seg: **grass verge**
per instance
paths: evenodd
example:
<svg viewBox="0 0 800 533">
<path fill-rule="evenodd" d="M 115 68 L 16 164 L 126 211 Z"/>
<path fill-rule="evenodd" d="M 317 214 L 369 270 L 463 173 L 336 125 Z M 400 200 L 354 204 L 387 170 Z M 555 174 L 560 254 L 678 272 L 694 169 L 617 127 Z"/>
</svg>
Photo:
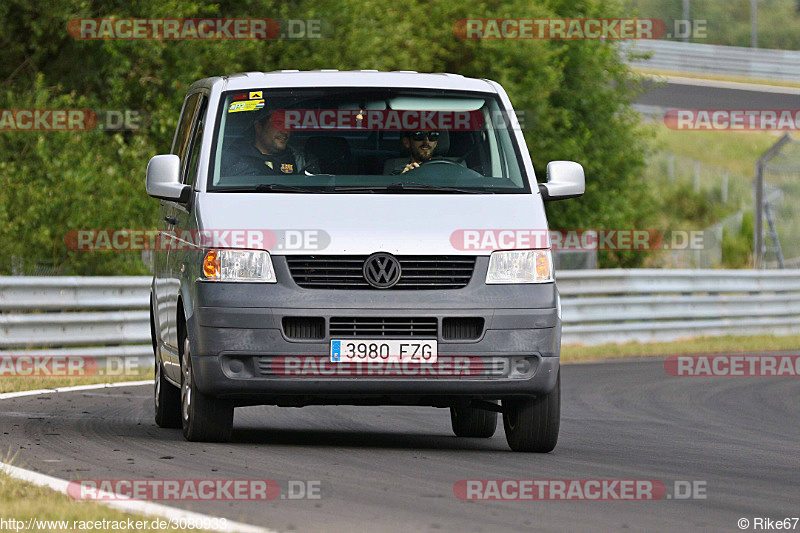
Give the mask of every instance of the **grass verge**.
<svg viewBox="0 0 800 533">
<path fill-rule="evenodd" d="M 74 386 L 116 382 L 139 381 L 153 378 L 153 367 L 149 368 L 140 368 L 133 372 L 127 371 L 126 375 L 82 376 L 72 377 L 50 376 L 0 376 L 0 393 L 24 391 L 28 390 L 49 389 Z"/>
<path fill-rule="evenodd" d="M 746 336 L 700 337 L 671 342 L 608 344 L 594 346 L 572 345 L 562 345 L 561 361 L 565 363 L 574 363 L 649 356 L 660 356 L 694 354 L 741 353 L 778 352 L 776 351 L 800 350 L 800 335 L 781 336 L 763 335 Z"/>
<path fill-rule="evenodd" d="M 122 512 L 95 502 L 80 502 L 58 492 L 10 477 L 5 472 L 0 472 L 0 507 L 7 531 L 34 531 L 60 533 L 65 531 L 110 530 L 124 532 L 163 531 L 165 530 L 151 527 L 156 518 Z M 31 529 L 27 529 L 31 517 L 39 522 Z M 10 527 L 9 520 L 21 521 L 25 524 L 16 523 L 16 527 Z M 95 522 L 106 520 L 105 528 Z M 147 527 L 137 529 L 136 522 Z M 115 522 L 120 528 L 112 528 Z M 128 527 L 130 520 L 133 524 L 132 528 Z M 88 528 L 87 522 L 93 522 Z"/>
<path fill-rule="evenodd" d="M 632 70 L 641 74 L 656 76 L 670 76 L 697 79 L 751 84 L 795 88 L 800 88 L 800 83 L 791 81 L 731 76 L 719 75 L 706 73 L 658 70 L 638 67 L 634 67 Z"/>
<path fill-rule="evenodd" d="M 669 129 L 661 122 L 653 125 L 655 133 L 655 149 L 694 159 L 751 179 L 754 174 L 756 161 L 774 144 L 780 139 L 784 132 L 768 132 L 677 130 Z"/>
</svg>

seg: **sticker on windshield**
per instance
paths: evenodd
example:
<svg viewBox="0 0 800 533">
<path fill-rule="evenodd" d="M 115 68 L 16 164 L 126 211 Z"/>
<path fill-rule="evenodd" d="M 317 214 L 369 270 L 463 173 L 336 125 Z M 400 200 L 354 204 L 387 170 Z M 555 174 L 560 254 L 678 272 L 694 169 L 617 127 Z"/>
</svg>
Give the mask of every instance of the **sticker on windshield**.
<svg viewBox="0 0 800 533">
<path fill-rule="evenodd" d="M 235 102 L 231 103 L 228 111 L 229 113 L 251 111 L 257 110 L 263 108 L 265 104 L 263 99 L 259 100 L 251 100 Z"/>
</svg>

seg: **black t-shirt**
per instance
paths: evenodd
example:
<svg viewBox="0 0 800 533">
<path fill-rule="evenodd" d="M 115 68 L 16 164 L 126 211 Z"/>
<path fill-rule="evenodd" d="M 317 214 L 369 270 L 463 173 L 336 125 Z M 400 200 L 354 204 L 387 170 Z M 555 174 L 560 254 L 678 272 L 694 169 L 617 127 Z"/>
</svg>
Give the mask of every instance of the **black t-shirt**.
<svg viewBox="0 0 800 533">
<path fill-rule="evenodd" d="M 235 143 L 225 150 L 222 157 L 221 172 L 222 176 L 241 176 L 264 175 L 297 174 L 308 172 L 312 174 L 320 173 L 318 161 L 313 156 L 307 156 L 289 145 L 283 152 L 272 154 L 263 154 L 250 143 Z"/>
</svg>

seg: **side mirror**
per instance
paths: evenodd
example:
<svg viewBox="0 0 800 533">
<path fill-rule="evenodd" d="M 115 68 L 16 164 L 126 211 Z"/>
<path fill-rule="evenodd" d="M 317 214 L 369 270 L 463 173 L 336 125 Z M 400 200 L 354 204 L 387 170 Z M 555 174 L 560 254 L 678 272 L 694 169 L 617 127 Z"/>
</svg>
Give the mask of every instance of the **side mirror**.
<svg viewBox="0 0 800 533">
<path fill-rule="evenodd" d="M 583 165 L 570 161 L 550 161 L 547 166 L 547 183 L 538 183 L 539 189 L 544 201 L 552 201 L 580 197 L 585 191 L 585 179 Z"/>
<path fill-rule="evenodd" d="M 146 179 L 146 189 L 148 194 L 154 198 L 185 203 L 189 201 L 191 193 L 191 186 L 180 183 L 180 158 L 175 155 L 169 154 L 167 155 L 157 155 L 151 158 L 147 166 Z"/>
</svg>

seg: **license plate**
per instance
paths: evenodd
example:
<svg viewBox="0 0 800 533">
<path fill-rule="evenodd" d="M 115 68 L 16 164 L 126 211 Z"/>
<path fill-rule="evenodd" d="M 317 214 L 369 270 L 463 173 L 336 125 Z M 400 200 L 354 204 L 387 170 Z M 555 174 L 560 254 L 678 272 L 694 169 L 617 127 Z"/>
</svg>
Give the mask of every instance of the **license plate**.
<svg viewBox="0 0 800 533">
<path fill-rule="evenodd" d="M 368 362 L 375 361 L 388 362 L 433 363 L 437 362 L 437 340 L 402 340 L 362 339 L 360 340 L 331 340 L 331 347 L 330 358 L 331 362 Z"/>
</svg>

